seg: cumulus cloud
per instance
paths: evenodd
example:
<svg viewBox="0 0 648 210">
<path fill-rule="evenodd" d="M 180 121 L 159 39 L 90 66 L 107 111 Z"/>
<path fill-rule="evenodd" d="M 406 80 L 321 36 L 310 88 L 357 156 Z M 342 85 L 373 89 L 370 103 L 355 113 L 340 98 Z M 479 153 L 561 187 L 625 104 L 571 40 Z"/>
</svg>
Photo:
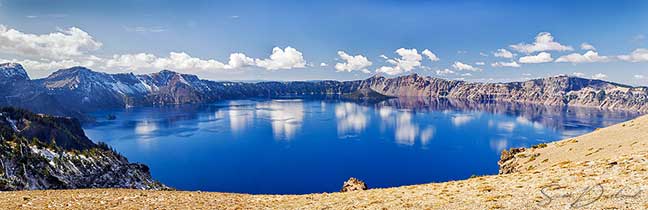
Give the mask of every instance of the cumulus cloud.
<svg viewBox="0 0 648 210">
<path fill-rule="evenodd" d="M 81 61 L 74 60 L 70 59 L 55 61 L 43 61 L 26 59 L 20 60 L 16 59 L 8 60 L 4 59 L 0 59 L 0 63 L 9 63 L 7 62 L 16 63 L 20 63 L 23 67 L 29 71 L 35 70 L 36 71 L 48 71 L 76 66 L 94 67 L 100 64 L 96 62 L 96 61 L 92 59 L 88 59 Z"/>
<path fill-rule="evenodd" d="M 272 49 L 272 54 L 267 58 L 251 58 L 242 53 L 232 53 L 229 57 L 229 61 L 225 63 L 212 59 L 205 59 L 194 57 L 184 52 L 171 52 L 167 57 L 160 57 L 150 53 L 116 54 L 111 57 L 100 58 L 88 53 L 102 47 L 102 43 L 95 40 L 93 36 L 78 28 L 74 27 L 42 35 L 26 33 L 0 25 L 0 53 L 22 56 L 28 59 L 10 61 L 23 63 L 27 68 L 35 70 L 50 70 L 80 65 L 102 69 L 118 68 L 131 70 L 152 69 L 196 70 L 237 69 L 249 66 L 259 67 L 269 70 L 302 68 L 306 66 L 302 53 L 291 47 L 282 48 L 276 47 Z M 150 28 L 137 27 L 126 29 L 139 32 L 159 32 L 165 29 L 156 27 Z"/>
<path fill-rule="evenodd" d="M 607 78 L 607 75 L 602 73 L 598 73 L 594 75 L 591 77 L 594 79 L 602 79 Z"/>
<path fill-rule="evenodd" d="M 455 72 L 451 70 L 446 68 L 446 69 L 441 70 L 437 70 L 436 73 L 438 75 L 445 75 L 454 74 Z"/>
<path fill-rule="evenodd" d="M 513 45 L 510 45 L 511 48 L 519 52 L 530 54 L 535 52 L 546 51 L 570 51 L 574 49 L 570 46 L 563 45 L 555 41 L 551 33 L 547 32 L 540 32 L 535 38 L 535 42 L 532 44 L 521 43 Z"/>
<path fill-rule="evenodd" d="M 634 62 L 648 62 L 648 49 L 642 48 L 641 48 L 634 50 L 634 51 L 627 55 L 622 55 L 618 56 L 618 58 L 625 61 Z"/>
<path fill-rule="evenodd" d="M 645 78 L 645 76 L 643 75 L 634 75 L 633 77 L 636 79 L 640 79 L 640 80 Z"/>
<path fill-rule="evenodd" d="M 437 57 L 438 56 L 429 50 L 427 49 L 423 49 L 425 50 L 421 53 L 426 56 L 430 59 L 430 60 L 434 62 L 435 61 L 437 61 L 441 60 Z"/>
<path fill-rule="evenodd" d="M 574 76 L 579 77 L 583 77 L 586 75 L 584 73 L 580 72 L 576 72 L 572 73 Z"/>
<path fill-rule="evenodd" d="M 401 48 L 394 51 L 402 58 L 397 58 L 391 59 L 386 56 L 383 57 L 387 59 L 386 63 L 387 62 L 394 66 L 383 66 L 377 69 L 376 72 L 384 73 L 390 75 L 395 75 L 400 74 L 411 71 L 415 68 L 421 66 L 422 55 L 418 53 L 416 49 L 409 49 Z"/>
<path fill-rule="evenodd" d="M 242 53 L 233 53 L 229 55 L 229 60 L 227 65 L 223 66 L 224 69 L 236 69 L 241 68 L 247 66 L 254 65 L 255 63 L 254 59 L 249 57 Z"/>
<path fill-rule="evenodd" d="M 553 58 L 552 58 L 550 53 L 545 52 L 541 52 L 536 55 L 532 55 L 521 57 L 519 58 L 519 62 L 522 63 L 544 63 L 553 61 Z"/>
<path fill-rule="evenodd" d="M 270 58 L 264 59 L 254 59 L 242 53 L 232 53 L 229 57 L 229 61 L 225 63 L 212 59 L 205 59 L 194 57 L 185 52 L 172 52 L 166 57 L 159 57 L 155 55 L 147 53 L 127 54 L 121 54 L 115 55 L 110 59 L 106 59 L 105 64 L 107 68 L 117 67 L 124 68 L 131 70 L 148 69 L 163 69 L 184 70 L 188 71 L 197 70 L 219 70 L 238 69 L 250 66 L 256 66 L 270 70 L 299 68 L 303 68 L 306 64 L 301 53 L 295 49 L 290 47 L 283 49 L 275 47 Z"/>
<path fill-rule="evenodd" d="M 7 53 L 15 54 L 42 59 L 64 59 L 82 55 L 89 51 L 93 51 L 99 49 L 103 44 L 97 41 L 90 35 L 86 32 L 76 27 L 72 27 L 65 30 L 61 29 L 57 32 L 41 35 L 24 33 L 17 30 L 8 28 L 4 25 L 0 25 L 0 51 Z"/>
<path fill-rule="evenodd" d="M 321 63 L 320 64 L 321 67 L 325 67 L 329 65 L 323 62 Z"/>
<path fill-rule="evenodd" d="M 264 68 L 268 70 L 288 69 L 297 68 L 305 68 L 306 63 L 301 52 L 296 49 L 291 47 L 287 47 L 284 49 L 277 47 L 273 47 L 272 53 L 268 59 L 256 59 L 255 62 L 258 67 Z"/>
<path fill-rule="evenodd" d="M 452 66 L 452 67 L 457 70 L 475 71 L 481 71 L 481 69 L 468 64 L 467 64 L 457 61 L 456 60 Z"/>
<path fill-rule="evenodd" d="M 581 49 L 584 50 L 596 50 L 594 46 L 588 43 L 582 43 L 580 46 Z"/>
<path fill-rule="evenodd" d="M 583 54 L 574 53 L 567 55 L 559 57 L 555 62 L 561 62 L 580 63 L 584 63 L 603 62 L 607 61 L 610 59 L 606 56 L 600 56 L 597 52 L 590 50 Z"/>
<path fill-rule="evenodd" d="M 372 65 L 372 62 L 368 60 L 365 56 L 361 55 L 356 55 L 354 56 L 350 55 L 343 51 L 338 51 L 337 53 L 340 58 L 345 61 L 342 63 L 336 63 L 334 68 L 338 71 L 344 71 L 349 72 L 356 71 L 360 71 L 364 73 L 370 73 L 370 71 L 366 68 Z"/>
<path fill-rule="evenodd" d="M 485 62 L 476 62 L 475 65 L 477 65 L 481 66 L 485 65 Z"/>
<path fill-rule="evenodd" d="M 492 54 L 496 57 L 507 58 L 513 58 L 514 56 L 515 55 L 511 52 L 505 49 L 498 49 L 497 51 Z"/>
<path fill-rule="evenodd" d="M 509 62 L 496 62 L 491 64 L 492 67 L 509 67 L 518 68 L 520 67 L 520 63 L 519 65 L 516 61 L 513 61 Z"/>
<path fill-rule="evenodd" d="M 191 56 L 184 52 L 172 52 L 166 57 L 158 57 L 152 54 L 143 53 L 133 54 L 114 55 L 113 58 L 106 61 L 106 67 L 110 68 L 113 67 L 119 67 L 131 70 L 146 69 L 162 69 L 185 70 L 205 70 L 226 69 L 231 67 L 213 59 L 205 60 Z M 246 61 L 236 60 L 234 61 L 230 60 L 231 63 L 240 67 L 241 63 Z M 239 54 L 233 54 L 229 58 L 242 59 L 250 59 L 248 58 L 241 58 Z"/>
</svg>

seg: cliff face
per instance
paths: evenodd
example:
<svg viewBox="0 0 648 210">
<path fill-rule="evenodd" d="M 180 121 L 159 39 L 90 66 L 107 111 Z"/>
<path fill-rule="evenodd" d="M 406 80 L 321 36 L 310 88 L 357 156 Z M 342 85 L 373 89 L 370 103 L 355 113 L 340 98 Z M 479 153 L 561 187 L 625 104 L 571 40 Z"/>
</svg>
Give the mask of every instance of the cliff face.
<svg viewBox="0 0 648 210">
<path fill-rule="evenodd" d="M 104 144 L 97 145 L 88 139 L 83 132 L 78 121 L 72 119 L 33 114 L 27 111 L 10 108 L 1 108 L 0 113 L 0 190 L 47 189 L 100 188 L 166 189 L 167 187 L 152 179 L 148 167 L 144 165 L 129 163 L 127 159 L 113 151 Z"/>
<path fill-rule="evenodd" d="M 638 111 L 648 112 L 648 87 L 633 87 L 604 81 L 564 76 L 551 77 L 520 82 L 502 83 L 469 83 L 458 81 L 451 81 L 428 77 L 420 77 L 418 74 L 390 79 L 375 77 L 366 80 L 370 87 L 380 93 L 391 96 L 407 96 L 462 99 L 473 101 L 498 101 L 517 102 L 561 106 L 566 105 Z"/>
<path fill-rule="evenodd" d="M 218 82 L 201 79 L 194 75 L 182 74 L 167 70 L 145 75 L 99 73 L 83 67 L 76 67 L 59 70 L 46 78 L 31 81 L 20 64 L 0 64 L 0 81 L 5 87 L 0 92 L 0 105 L 21 107 L 40 113 L 77 117 L 85 121 L 83 113 L 103 109 L 153 105 L 196 103 L 208 103 L 220 100 L 251 98 L 294 97 L 343 95 L 370 89 L 381 95 L 397 97 L 446 98 L 460 99 L 479 102 L 488 101 L 502 101 L 564 106 L 582 106 L 648 112 L 648 87 L 634 87 L 598 80 L 561 76 L 519 82 L 501 83 L 472 83 L 412 75 L 390 78 L 375 76 L 364 80 L 346 81 L 284 82 L 263 82 L 255 83 L 233 82 Z"/>
</svg>

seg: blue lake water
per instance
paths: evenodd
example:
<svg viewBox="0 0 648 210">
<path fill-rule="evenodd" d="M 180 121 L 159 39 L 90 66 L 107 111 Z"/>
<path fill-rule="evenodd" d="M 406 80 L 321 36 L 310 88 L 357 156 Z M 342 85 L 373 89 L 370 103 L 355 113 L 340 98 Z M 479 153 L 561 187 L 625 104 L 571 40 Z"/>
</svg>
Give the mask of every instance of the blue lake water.
<svg viewBox="0 0 648 210">
<path fill-rule="evenodd" d="M 176 189 L 228 192 L 294 194 L 339 191 L 343 182 L 350 177 L 356 177 L 366 182 L 370 188 L 388 187 L 463 179 L 473 175 L 496 174 L 498 170 L 497 162 L 502 150 L 512 147 L 524 147 L 575 136 L 636 117 L 639 113 L 580 108 L 551 107 L 506 103 L 472 103 L 460 101 L 409 99 L 393 99 L 379 103 L 367 104 L 330 100 L 287 99 L 283 100 L 258 100 L 227 101 L 208 105 L 190 105 L 159 107 L 146 107 L 96 112 L 97 122 L 83 127 L 92 140 L 106 142 L 131 161 L 148 164 L 154 178 Z M 115 114 L 117 120 L 106 120 L 107 114 Z"/>
</svg>

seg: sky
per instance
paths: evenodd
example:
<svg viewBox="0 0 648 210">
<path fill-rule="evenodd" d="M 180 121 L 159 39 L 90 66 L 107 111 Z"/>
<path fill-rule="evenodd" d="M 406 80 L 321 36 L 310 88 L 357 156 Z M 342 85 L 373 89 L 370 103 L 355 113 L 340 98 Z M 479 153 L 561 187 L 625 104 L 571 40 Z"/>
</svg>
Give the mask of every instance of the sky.
<svg viewBox="0 0 648 210">
<path fill-rule="evenodd" d="M 65 0 L 0 0 L 0 62 L 20 62 L 32 78 L 42 78 L 59 69 L 75 66 L 85 66 L 97 71 L 113 73 L 132 72 L 138 74 L 155 72 L 165 69 L 192 74 L 211 80 L 350 80 L 367 78 L 375 74 L 391 77 L 412 74 L 478 82 L 518 81 L 557 75 L 568 75 L 600 79 L 635 85 L 648 85 L 648 1 L 416 1 L 412 0 L 396 1 L 385 0 L 369 1 L 193 1 L 113 0 L 109 1 Z"/>
</svg>

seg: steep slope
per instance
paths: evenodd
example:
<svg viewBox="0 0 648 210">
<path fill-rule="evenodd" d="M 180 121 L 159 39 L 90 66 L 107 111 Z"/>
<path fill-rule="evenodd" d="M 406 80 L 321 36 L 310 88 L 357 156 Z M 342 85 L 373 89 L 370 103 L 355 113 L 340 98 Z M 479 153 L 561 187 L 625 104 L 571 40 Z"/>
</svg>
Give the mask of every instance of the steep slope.
<svg viewBox="0 0 648 210">
<path fill-rule="evenodd" d="M 167 187 L 152 179 L 146 165 L 129 163 L 125 158 L 109 148 L 104 144 L 97 145 L 86 137 L 77 120 L 66 118 L 38 115 L 22 110 L 11 108 L 0 108 L 0 190 L 47 189 L 96 188 L 167 189 Z"/>
</svg>

